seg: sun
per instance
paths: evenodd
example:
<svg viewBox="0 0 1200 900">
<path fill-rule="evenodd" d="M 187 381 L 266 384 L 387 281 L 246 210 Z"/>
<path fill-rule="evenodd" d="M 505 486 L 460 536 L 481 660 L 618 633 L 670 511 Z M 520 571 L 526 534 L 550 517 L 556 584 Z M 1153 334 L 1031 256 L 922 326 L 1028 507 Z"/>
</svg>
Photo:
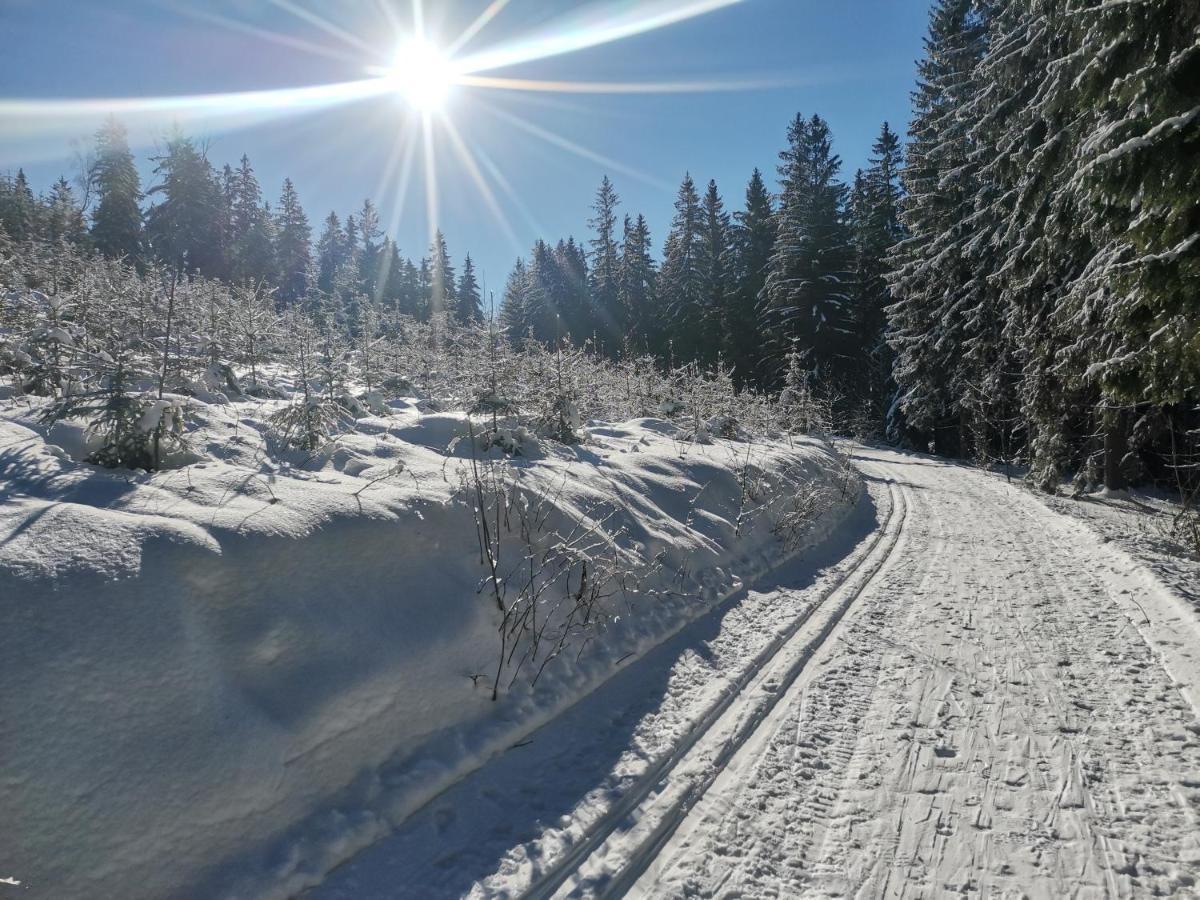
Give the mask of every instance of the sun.
<svg viewBox="0 0 1200 900">
<path fill-rule="evenodd" d="M 443 107 L 457 79 L 457 73 L 448 56 L 435 45 L 423 38 L 414 38 L 399 46 L 387 76 L 392 83 L 394 90 L 415 108 L 423 112 L 435 112 Z"/>
</svg>

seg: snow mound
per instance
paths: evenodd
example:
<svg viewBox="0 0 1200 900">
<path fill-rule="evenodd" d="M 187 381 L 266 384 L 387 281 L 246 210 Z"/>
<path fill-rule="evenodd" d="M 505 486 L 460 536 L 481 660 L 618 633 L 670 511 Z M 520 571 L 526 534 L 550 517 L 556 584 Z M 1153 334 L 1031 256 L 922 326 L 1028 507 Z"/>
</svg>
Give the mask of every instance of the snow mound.
<svg viewBox="0 0 1200 900">
<path fill-rule="evenodd" d="M 663 420 L 576 424 L 582 444 L 538 440 L 536 457 L 510 456 L 501 445 L 473 450 L 463 435 L 483 422 L 452 411 L 422 415 L 419 403 L 364 396 L 354 427 L 314 454 L 282 449 L 272 441 L 269 422 L 287 401 L 245 397 L 232 373 L 212 373 L 207 398 L 174 396 L 153 414 L 184 415 L 197 463 L 154 473 L 105 469 L 85 463 L 86 435 L 64 423 L 47 432 L 33 411 L 11 400 L 0 415 L 0 623 L 0 739 L 4 760 L 0 807 L 5 826 L 3 865 L 27 897 L 286 896 L 304 888 L 453 782 L 612 676 L 618 659 L 644 652 L 789 555 L 777 525 L 804 512 L 810 540 L 835 526 L 861 491 L 830 447 L 811 439 L 758 443 L 723 439 L 737 430 L 713 427 L 700 445 Z M 502 511 L 498 578 L 517 609 L 524 563 L 533 558 L 566 572 L 551 592 L 526 598 L 565 633 L 560 646 L 521 644 L 496 677 L 501 618 L 481 552 L 476 506 Z M 591 599 L 586 618 L 565 619 L 584 595 Z"/>
</svg>

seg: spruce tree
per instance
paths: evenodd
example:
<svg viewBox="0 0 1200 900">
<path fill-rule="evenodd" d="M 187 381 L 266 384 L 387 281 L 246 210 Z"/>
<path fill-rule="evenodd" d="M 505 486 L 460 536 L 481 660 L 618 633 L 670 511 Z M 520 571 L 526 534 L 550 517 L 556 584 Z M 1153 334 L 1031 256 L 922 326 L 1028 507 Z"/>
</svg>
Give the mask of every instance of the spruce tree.
<svg viewBox="0 0 1200 900">
<path fill-rule="evenodd" d="M 715 363 L 723 343 L 733 292 L 731 284 L 732 252 L 730 233 L 730 218 L 724 207 L 715 180 L 710 180 L 702 205 L 702 234 L 699 250 L 699 265 L 701 280 L 701 303 L 702 307 L 701 344 L 695 358 L 706 364 Z"/>
<path fill-rule="evenodd" d="M 364 200 L 358 216 L 358 226 L 361 243 L 361 249 L 359 257 L 359 280 L 363 291 L 369 296 L 375 297 L 377 293 L 378 281 L 380 277 L 382 232 L 378 212 L 369 198 Z"/>
<path fill-rule="evenodd" d="M 526 335 L 529 328 L 529 319 L 526 298 L 528 287 L 528 275 L 524 260 L 518 257 L 507 279 L 500 311 L 500 323 L 508 338 L 515 345 L 519 345 Z"/>
<path fill-rule="evenodd" d="M 335 277 L 346 259 L 345 237 L 339 219 L 335 212 L 330 212 L 324 222 L 323 230 L 316 247 L 317 285 L 320 290 L 327 294 L 332 292 Z"/>
<path fill-rule="evenodd" d="M 292 182 L 289 178 L 285 178 L 276 215 L 276 259 L 279 275 L 279 289 L 276 296 L 284 307 L 300 302 L 308 290 L 308 274 L 312 264 L 311 229 Z"/>
<path fill-rule="evenodd" d="M 638 354 L 656 351 L 661 345 L 662 319 L 657 301 L 655 264 L 651 252 L 651 240 L 648 226 L 644 216 L 639 214 L 635 220 L 625 217 L 624 223 L 619 292 L 619 309 L 623 346 Z"/>
<path fill-rule="evenodd" d="M 622 332 L 619 304 L 619 286 L 620 250 L 616 238 L 618 196 L 609 178 L 605 174 L 592 206 L 594 215 L 587 223 L 596 235 L 591 241 L 590 301 L 594 312 L 595 330 L 606 352 L 612 355 L 619 351 Z"/>
<path fill-rule="evenodd" d="M 92 218 L 91 239 L 98 251 L 111 258 L 122 258 L 135 262 L 141 258 L 142 244 L 142 214 L 140 205 L 142 197 L 139 176 L 128 145 L 126 129 L 115 119 L 110 117 L 95 135 L 95 159 L 88 173 L 89 186 L 96 196 Z"/>
<path fill-rule="evenodd" d="M 0 227 L 12 238 L 18 241 L 30 240 L 36 236 L 38 213 L 37 204 L 23 169 L 18 169 L 17 176 L 6 180 L 0 193 Z"/>
<path fill-rule="evenodd" d="M 903 239 L 905 233 L 900 221 L 902 152 L 899 138 L 885 121 L 872 149 L 869 168 L 856 176 L 850 207 L 850 221 L 854 252 L 854 282 L 853 321 L 856 341 L 859 348 L 859 363 L 852 382 L 855 393 L 870 416 L 871 426 L 881 434 L 887 429 L 885 419 L 890 403 L 892 357 L 886 342 L 887 307 L 892 300 L 886 281 L 888 253 Z"/>
<path fill-rule="evenodd" d="M 431 266 L 431 261 L 427 256 L 420 260 L 417 273 L 417 318 L 427 322 L 433 313 L 433 278 Z"/>
<path fill-rule="evenodd" d="M 468 324 L 483 321 L 483 312 L 480 291 L 476 277 L 474 264 L 469 254 L 464 257 L 463 269 L 456 290 L 454 311 L 456 319 L 463 324 Z"/>
<path fill-rule="evenodd" d="M 976 68 L 986 48 L 986 29 L 973 0 L 938 0 L 931 12 L 924 58 L 919 62 L 907 162 L 902 178 L 906 197 L 901 218 L 909 236 L 893 249 L 889 261 L 893 303 L 889 310 L 888 341 L 896 355 L 893 373 L 899 392 L 890 426 L 892 436 L 923 448 L 930 442 L 946 450 L 945 427 L 958 421 L 959 411 L 951 386 L 962 351 L 965 319 L 958 307 L 974 274 L 963 253 L 977 191 L 965 110 L 977 91 Z"/>
<path fill-rule="evenodd" d="M 762 344 L 758 324 L 758 307 L 765 285 L 776 236 L 776 223 L 771 198 L 760 172 L 756 167 L 747 186 L 745 209 L 734 214 L 733 242 L 733 285 L 725 315 L 723 345 L 726 357 L 733 369 L 733 376 L 738 388 L 761 385 Z"/>
<path fill-rule="evenodd" d="M 537 240 L 526 266 L 526 283 L 523 302 L 525 326 L 537 341 L 558 345 L 568 333 L 560 312 L 559 303 L 563 294 L 563 280 L 558 260 L 552 248 L 544 240 Z"/>
<path fill-rule="evenodd" d="M 555 305 L 560 315 L 565 333 L 573 338 L 576 344 L 580 344 L 594 337 L 599 337 L 606 350 L 615 338 L 609 332 L 608 322 L 599 320 L 593 316 L 593 307 L 591 302 L 586 254 L 582 247 L 570 236 L 566 241 L 560 240 L 556 246 L 554 255 L 558 276 L 555 286 Z"/>
<path fill-rule="evenodd" d="M 53 186 L 45 202 L 45 210 L 43 215 L 45 236 L 47 240 L 56 243 L 63 241 L 75 244 L 81 244 L 87 237 L 87 229 L 82 212 L 76 202 L 72 188 L 65 178 L 60 177 Z"/>
<path fill-rule="evenodd" d="M 1137 5 L 1083 4 L 1074 10 L 1080 57 L 1088 63 L 1072 82 L 1078 93 L 1072 111 L 1086 110 L 1074 159 L 1076 169 L 1066 188 L 1072 199 L 1070 220 L 1094 242 L 1095 252 L 1056 312 L 1059 329 L 1071 339 L 1058 360 L 1071 359 L 1081 379 L 1098 393 L 1097 419 L 1106 436 L 1105 482 L 1111 489 L 1125 486 L 1121 466 L 1130 427 L 1152 404 L 1165 411 L 1169 426 L 1188 417 L 1200 401 L 1200 237 L 1200 167 L 1196 163 L 1200 141 L 1200 11 L 1193 5 L 1154 0 Z"/>
<path fill-rule="evenodd" d="M 681 184 L 675 203 L 675 216 L 664 249 L 664 258 L 658 281 L 659 296 L 665 316 L 665 334 L 660 337 L 667 343 L 654 348 L 661 357 L 673 356 L 675 361 L 689 362 L 695 359 L 702 353 L 705 333 L 706 303 L 702 265 L 704 217 L 693 179 L 688 173 Z"/>
<path fill-rule="evenodd" d="M 261 283 L 274 282 L 277 276 L 272 222 L 263 204 L 262 194 L 248 156 L 243 155 L 234 176 L 230 206 L 229 270 L 232 281 L 240 283 Z"/>
<path fill-rule="evenodd" d="M 220 215 L 222 206 L 220 186 L 203 150 L 177 130 L 167 140 L 163 152 L 155 158 L 158 181 L 148 192 L 148 196 L 158 198 L 146 216 L 146 236 L 156 256 L 180 272 L 198 272 L 205 275 L 220 274 L 223 264 Z"/>
<path fill-rule="evenodd" d="M 439 228 L 435 234 L 430 250 L 429 268 L 430 272 L 430 312 L 436 313 L 453 311 L 456 299 L 455 292 L 455 273 L 448 252 L 445 237 Z"/>
<path fill-rule="evenodd" d="M 847 189 L 837 178 L 841 160 L 833 153 L 828 125 L 816 114 L 809 121 L 797 116 L 788 130 L 789 147 L 780 154 L 782 187 L 776 235 L 759 318 L 768 352 L 768 383 L 779 384 L 784 354 L 794 346 L 803 356 L 809 375 L 834 387 L 844 378 L 850 351 L 849 238 L 842 218 Z"/>
</svg>

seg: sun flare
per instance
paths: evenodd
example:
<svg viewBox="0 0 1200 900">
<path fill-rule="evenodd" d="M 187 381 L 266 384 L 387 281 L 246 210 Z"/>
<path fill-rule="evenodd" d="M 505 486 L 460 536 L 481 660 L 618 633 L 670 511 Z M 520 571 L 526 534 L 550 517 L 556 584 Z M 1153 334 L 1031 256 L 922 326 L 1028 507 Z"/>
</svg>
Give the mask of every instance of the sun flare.
<svg viewBox="0 0 1200 900">
<path fill-rule="evenodd" d="M 414 107 L 423 112 L 433 112 L 443 107 L 457 79 L 457 73 L 450 59 L 445 52 L 427 40 L 420 38 L 415 38 L 404 43 L 398 48 L 388 75 L 395 91 Z"/>
</svg>

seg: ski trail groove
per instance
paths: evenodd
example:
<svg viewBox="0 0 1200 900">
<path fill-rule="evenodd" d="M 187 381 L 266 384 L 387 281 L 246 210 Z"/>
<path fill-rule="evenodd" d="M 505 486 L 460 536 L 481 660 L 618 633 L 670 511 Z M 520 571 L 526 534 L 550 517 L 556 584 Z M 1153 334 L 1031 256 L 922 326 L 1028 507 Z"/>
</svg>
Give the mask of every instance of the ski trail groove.
<svg viewBox="0 0 1200 900">
<path fill-rule="evenodd" d="M 770 646 L 682 742 L 615 805 L 597 824 L 522 895 L 527 898 L 585 895 L 603 897 L 622 896 L 646 868 L 701 795 L 707 790 L 743 745 L 752 738 L 859 597 L 891 559 L 904 530 L 909 504 L 904 490 L 889 482 L 890 507 L 888 516 L 861 561 Z M 591 857 L 605 855 L 605 842 L 623 825 L 639 828 L 638 849 L 626 858 L 617 873 L 604 872 L 594 884 L 584 871 Z"/>
<path fill-rule="evenodd" d="M 627 893 L 636 897 L 894 897 L 950 895 L 1057 897 L 1196 896 L 1200 868 L 1200 722 L 1154 646 L 1137 630 L 1129 574 L 1114 573 L 1103 546 L 1020 490 L 970 468 L 881 450 L 862 453 L 861 469 L 902 485 L 907 501 L 906 525 L 895 552 L 786 698 L 698 801 Z"/>
</svg>

